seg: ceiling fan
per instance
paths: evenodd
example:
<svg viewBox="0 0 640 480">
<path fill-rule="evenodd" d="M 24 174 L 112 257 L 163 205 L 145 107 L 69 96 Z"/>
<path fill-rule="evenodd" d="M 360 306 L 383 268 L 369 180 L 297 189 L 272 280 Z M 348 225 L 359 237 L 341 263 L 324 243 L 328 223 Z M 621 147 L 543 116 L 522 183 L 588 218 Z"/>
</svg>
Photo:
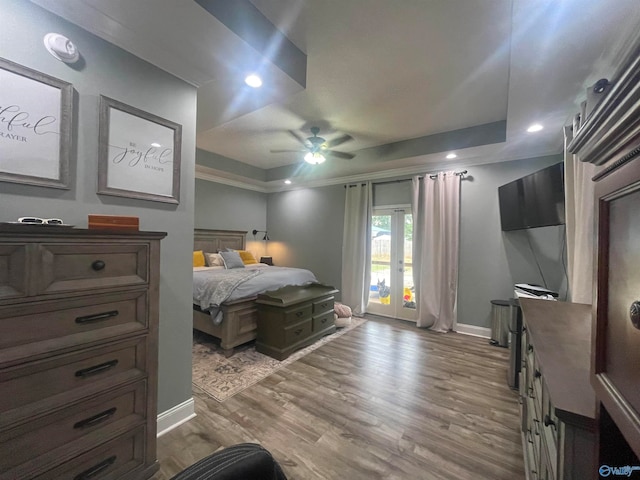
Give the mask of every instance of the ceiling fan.
<svg viewBox="0 0 640 480">
<path fill-rule="evenodd" d="M 330 156 L 342 159 L 349 160 L 356 156 L 351 153 L 343 152 L 332 150 L 332 148 L 342 144 L 353 139 L 350 135 L 346 134 L 333 140 L 328 141 L 317 135 L 321 130 L 317 127 L 311 127 L 310 130 L 313 136 L 305 138 L 301 137 L 298 133 L 292 130 L 287 130 L 298 142 L 304 146 L 304 150 L 271 150 L 271 153 L 296 152 L 306 152 L 304 159 L 306 162 L 314 165 L 325 162 L 327 156 Z"/>
</svg>

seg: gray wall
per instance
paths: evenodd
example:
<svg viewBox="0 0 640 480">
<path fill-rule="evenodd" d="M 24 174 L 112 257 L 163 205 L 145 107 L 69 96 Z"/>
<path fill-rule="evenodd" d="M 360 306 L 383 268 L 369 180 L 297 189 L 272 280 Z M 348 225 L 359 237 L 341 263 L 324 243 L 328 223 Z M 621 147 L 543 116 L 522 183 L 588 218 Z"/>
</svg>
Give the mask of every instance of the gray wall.
<svg viewBox="0 0 640 480">
<path fill-rule="evenodd" d="M 559 291 L 563 297 L 566 290 L 565 270 L 559 256 L 563 254 L 564 227 L 548 227 L 515 232 L 501 232 L 498 202 L 498 186 L 563 160 L 561 156 L 545 157 L 469 167 L 469 174 L 462 184 L 461 195 L 461 235 L 458 310 L 458 323 L 490 327 L 490 300 L 512 298 L 514 283 L 532 283 L 543 285 L 536 258 L 549 288 Z M 278 265 L 299 266 L 313 270 L 320 280 L 341 288 L 341 259 L 344 211 L 344 187 L 340 186 L 296 190 L 268 195 L 267 222 L 270 236 L 274 241 L 269 243 L 269 251 Z M 407 182 L 387 184 L 376 189 L 376 206 L 411 202 Z"/>
<path fill-rule="evenodd" d="M 77 143 L 71 163 L 72 189 L 67 191 L 0 182 L 0 221 L 14 221 L 20 216 L 58 217 L 79 227 L 87 227 L 87 214 L 116 214 L 139 216 L 141 230 L 169 232 L 161 247 L 159 390 L 158 412 L 162 412 L 191 398 L 191 275 L 190 265 L 193 236 L 196 94 L 195 88 L 110 44 L 28 2 L 21 0 L 2 0 L 3 27 L 0 31 L 0 56 L 15 62 L 72 83 L 75 89 L 76 117 L 74 132 Z M 100 93 L 182 125 L 181 199 L 178 206 L 146 201 L 96 195 L 98 138 L 98 103 Z M 43 47 L 43 36 L 51 31 L 68 36 L 78 47 L 84 59 L 79 66 L 70 67 L 51 56 Z"/>
<path fill-rule="evenodd" d="M 341 266 L 344 213 L 345 189 L 342 184 L 328 187 L 305 189 L 269 194 L 267 206 L 267 225 L 271 240 L 268 244 L 268 251 L 277 265 L 307 268 L 314 272 L 319 281 L 341 289 Z"/>
<path fill-rule="evenodd" d="M 562 161 L 562 155 L 469 167 L 469 177 L 462 182 L 461 197 L 461 225 L 458 312 L 458 323 L 490 327 L 490 300 L 513 298 L 513 283 L 530 283 L 543 284 L 535 259 L 537 256 L 550 289 L 565 290 L 564 269 L 559 261 L 562 252 L 563 226 L 538 228 L 525 231 L 501 232 L 498 198 L 498 187 L 504 184 L 545 167 Z M 536 257 L 530 252 L 529 239 L 532 244 Z"/>
<path fill-rule="evenodd" d="M 243 189 L 198 179 L 195 179 L 195 228 L 212 229 L 238 230 L 247 231 L 247 249 L 253 253 L 256 259 L 267 254 L 268 242 L 266 243 L 261 240 L 264 234 L 259 234 L 254 238 L 251 230 L 267 230 L 267 194 Z M 268 235 L 272 237 L 270 230 Z"/>
</svg>

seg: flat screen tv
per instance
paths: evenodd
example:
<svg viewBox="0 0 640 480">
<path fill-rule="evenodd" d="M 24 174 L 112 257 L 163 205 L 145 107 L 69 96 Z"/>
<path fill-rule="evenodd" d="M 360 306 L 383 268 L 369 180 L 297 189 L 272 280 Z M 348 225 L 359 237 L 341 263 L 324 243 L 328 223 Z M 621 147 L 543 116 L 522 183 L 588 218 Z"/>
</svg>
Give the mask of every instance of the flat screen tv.
<svg viewBox="0 0 640 480">
<path fill-rule="evenodd" d="M 564 181 L 564 163 L 558 163 L 506 184 L 498 188 L 501 225 L 503 231 L 508 231 L 565 224 Z"/>
</svg>

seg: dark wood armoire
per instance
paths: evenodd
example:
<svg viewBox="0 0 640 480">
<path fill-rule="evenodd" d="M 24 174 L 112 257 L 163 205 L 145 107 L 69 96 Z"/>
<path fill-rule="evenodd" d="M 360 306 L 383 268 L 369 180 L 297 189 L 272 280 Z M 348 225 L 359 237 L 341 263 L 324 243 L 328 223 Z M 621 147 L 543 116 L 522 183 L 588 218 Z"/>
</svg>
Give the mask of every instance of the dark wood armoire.
<svg viewBox="0 0 640 480">
<path fill-rule="evenodd" d="M 601 476 L 613 475 L 611 468 L 639 466 L 640 446 L 640 41 L 629 52 L 621 68 L 611 80 L 611 88 L 574 136 L 569 149 L 583 161 L 597 165 L 595 177 L 595 203 L 596 241 L 594 269 L 594 295 L 592 313 L 591 382 L 596 394 L 598 430 L 598 463 Z"/>
</svg>

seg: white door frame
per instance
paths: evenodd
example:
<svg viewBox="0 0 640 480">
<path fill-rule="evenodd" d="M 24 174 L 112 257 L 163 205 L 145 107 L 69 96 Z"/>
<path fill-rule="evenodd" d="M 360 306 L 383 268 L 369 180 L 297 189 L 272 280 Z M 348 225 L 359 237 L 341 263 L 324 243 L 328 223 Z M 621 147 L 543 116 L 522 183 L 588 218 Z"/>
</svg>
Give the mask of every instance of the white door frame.
<svg viewBox="0 0 640 480">
<path fill-rule="evenodd" d="M 404 288 L 404 256 L 404 241 L 405 219 L 406 214 L 411 214 L 411 208 L 408 206 L 393 206 L 395 207 L 374 208 L 372 215 L 391 215 L 391 220 L 390 225 L 391 229 L 390 242 L 390 248 L 389 283 L 387 286 L 391 285 L 390 304 L 383 304 L 373 299 L 368 303 L 367 311 L 374 314 L 396 318 L 415 322 L 417 319 L 417 310 L 403 307 Z M 378 281 L 372 271 L 371 277 L 372 283 Z M 403 288 L 397 288 L 401 284 Z"/>
</svg>

